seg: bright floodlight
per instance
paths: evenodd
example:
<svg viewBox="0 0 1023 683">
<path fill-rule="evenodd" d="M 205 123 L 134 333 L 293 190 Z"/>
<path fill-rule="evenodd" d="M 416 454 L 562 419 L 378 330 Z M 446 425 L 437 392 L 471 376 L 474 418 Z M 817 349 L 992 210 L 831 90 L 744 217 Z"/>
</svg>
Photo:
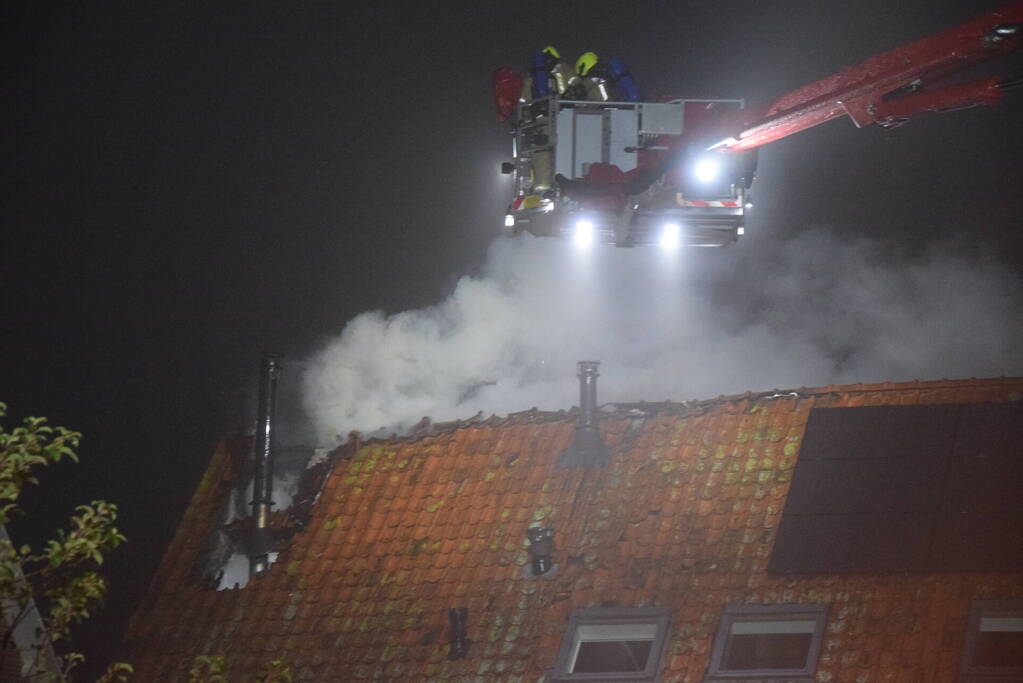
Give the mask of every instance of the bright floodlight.
<svg viewBox="0 0 1023 683">
<path fill-rule="evenodd" d="M 716 159 L 709 157 L 703 157 L 697 161 L 694 167 L 694 175 L 697 180 L 704 183 L 710 182 L 716 179 L 720 170 L 720 162 Z"/>
<path fill-rule="evenodd" d="M 669 249 L 678 247 L 680 243 L 680 236 L 681 230 L 679 225 L 675 223 L 669 223 L 664 225 L 662 231 L 660 239 L 660 245 L 665 248 Z"/>
<path fill-rule="evenodd" d="M 575 244 L 581 247 L 588 247 L 593 243 L 594 237 L 594 227 L 591 221 L 585 220 L 579 220 L 575 225 L 573 236 L 573 240 Z"/>
<path fill-rule="evenodd" d="M 513 215 L 507 214 L 504 218 L 504 226 L 509 228 L 515 226 L 515 219 Z"/>
</svg>

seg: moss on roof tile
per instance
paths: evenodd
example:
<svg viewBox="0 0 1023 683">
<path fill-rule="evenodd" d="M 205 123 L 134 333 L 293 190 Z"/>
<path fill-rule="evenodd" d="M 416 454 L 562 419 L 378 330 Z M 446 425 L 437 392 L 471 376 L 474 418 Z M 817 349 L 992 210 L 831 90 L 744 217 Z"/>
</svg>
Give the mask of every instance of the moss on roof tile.
<svg viewBox="0 0 1023 683">
<path fill-rule="evenodd" d="M 672 607 L 672 634 L 662 675 L 665 680 L 701 680 L 723 603 L 826 601 L 838 603 L 821 672 L 840 682 L 853 670 L 879 677 L 883 660 L 868 657 L 867 634 L 893 628 L 900 636 L 882 640 L 904 662 L 924 667 L 924 634 L 947 632 L 946 622 L 962 625 L 969 596 L 1023 595 L 1020 577 L 773 577 L 765 569 L 810 410 L 815 406 L 904 404 L 908 401 L 1020 401 L 1023 379 L 874 385 L 799 390 L 797 398 L 776 392 L 683 403 L 632 404 L 607 408 L 601 424 L 613 455 L 608 467 L 585 471 L 559 471 L 552 466 L 571 438 L 573 414 L 531 411 L 503 418 L 431 426 L 433 433 L 366 442 L 335 461 L 307 527 L 295 529 L 289 555 L 244 589 L 212 594 L 192 585 L 188 570 L 214 526 L 211 516 L 230 487 L 231 459 L 222 447 L 196 492 L 149 595 L 129 627 L 125 658 L 134 663 L 140 680 L 175 680 L 198 647 L 230 652 L 238 675 L 250 675 L 270 657 L 302 657 L 296 680 L 346 680 L 386 676 L 398 680 L 537 680 L 553 662 L 571 609 L 610 603 Z M 538 524 L 554 526 L 556 572 L 550 577 L 531 580 L 521 568 L 529 562 L 525 530 Z M 448 662 L 447 608 L 470 605 L 467 659 Z M 930 660 L 955 664 L 958 642 L 941 634 Z M 920 612 L 895 617 L 876 608 L 894 604 Z"/>
</svg>

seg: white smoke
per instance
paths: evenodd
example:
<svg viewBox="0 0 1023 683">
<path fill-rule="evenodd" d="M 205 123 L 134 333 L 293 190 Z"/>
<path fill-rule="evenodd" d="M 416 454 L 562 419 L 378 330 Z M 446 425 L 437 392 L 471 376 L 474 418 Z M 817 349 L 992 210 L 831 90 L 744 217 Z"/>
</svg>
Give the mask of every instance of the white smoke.
<svg viewBox="0 0 1023 683">
<path fill-rule="evenodd" d="M 578 402 L 575 360 L 601 360 L 600 402 L 704 398 L 743 391 L 843 383 L 1023 374 L 1023 354 L 1016 348 L 1023 331 L 1023 289 L 1015 272 L 991 258 L 946 246 L 912 257 L 895 257 L 882 242 L 844 239 L 817 230 L 785 242 L 750 239 L 724 250 L 689 250 L 671 255 L 648 249 L 596 249 L 584 254 L 569 244 L 526 237 L 495 242 L 481 276 L 462 278 L 449 298 L 433 307 L 390 315 L 370 311 L 350 321 L 339 336 L 307 361 L 303 379 L 304 401 L 320 443 L 328 443 L 351 430 L 400 432 L 427 415 L 435 421 L 524 410 L 568 408 Z"/>
</svg>

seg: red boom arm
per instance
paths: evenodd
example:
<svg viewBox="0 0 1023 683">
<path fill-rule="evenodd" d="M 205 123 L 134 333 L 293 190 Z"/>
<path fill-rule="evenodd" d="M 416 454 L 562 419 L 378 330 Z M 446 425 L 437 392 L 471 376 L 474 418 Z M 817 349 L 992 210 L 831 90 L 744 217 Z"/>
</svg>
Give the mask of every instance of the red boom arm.
<svg viewBox="0 0 1023 683">
<path fill-rule="evenodd" d="M 1003 93 L 999 77 L 952 83 L 950 78 L 969 68 L 1011 52 L 1023 46 L 1023 0 L 1018 0 L 1004 8 L 947 31 L 886 52 L 787 94 L 751 114 L 747 109 L 740 124 L 731 128 L 735 133 L 716 144 L 715 148 L 739 151 L 758 147 L 847 114 L 859 128 L 874 122 L 884 126 L 898 125 L 914 114 L 982 104 L 991 105 L 998 101 Z"/>
</svg>

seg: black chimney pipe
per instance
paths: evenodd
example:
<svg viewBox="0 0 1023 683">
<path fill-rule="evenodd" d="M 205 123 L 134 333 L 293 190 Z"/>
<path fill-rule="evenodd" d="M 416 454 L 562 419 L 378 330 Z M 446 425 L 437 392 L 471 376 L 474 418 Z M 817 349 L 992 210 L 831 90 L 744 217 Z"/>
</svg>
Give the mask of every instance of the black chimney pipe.
<svg viewBox="0 0 1023 683">
<path fill-rule="evenodd" d="M 277 385 L 281 370 L 280 360 L 283 354 L 272 352 L 264 352 L 262 361 L 259 391 L 255 449 L 255 465 L 253 487 L 253 540 L 250 558 L 250 575 L 261 573 L 269 567 L 269 555 L 271 551 L 269 532 L 271 509 L 273 505 L 272 492 L 273 479 L 276 395 Z"/>
<path fill-rule="evenodd" d="M 597 369 L 599 361 L 578 361 L 578 375 L 580 382 L 580 411 L 574 438 L 571 444 L 562 454 L 559 462 L 562 467 L 585 467 L 606 465 L 610 458 L 609 451 L 600 436 L 598 427 L 599 415 L 596 394 L 596 382 L 599 375 Z"/>
</svg>

